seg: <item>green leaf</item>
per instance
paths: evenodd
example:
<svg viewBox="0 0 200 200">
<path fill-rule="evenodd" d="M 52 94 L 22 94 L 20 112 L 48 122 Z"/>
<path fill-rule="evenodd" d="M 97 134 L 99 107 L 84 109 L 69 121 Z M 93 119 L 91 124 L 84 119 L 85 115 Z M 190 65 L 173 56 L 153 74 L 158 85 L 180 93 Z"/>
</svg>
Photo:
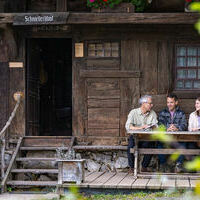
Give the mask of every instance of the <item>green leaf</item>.
<svg viewBox="0 0 200 200">
<path fill-rule="evenodd" d="M 175 151 L 171 156 L 170 154 L 170 160 L 175 161 L 179 158 L 180 154 L 180 152 L 179 151 Z"/>
<path fill-rule="evenodd" d="M 200 13 L 200 2 L 194 2 L 190 4 L 189 9 L 193 11 L 199 11 Z"/>
<path fill-rule="evenodd" d="M 185 168 L 189 170 L 200 170 L 200 157 L 199 156 L 197 157 L 192 161 L 186 162 L 185 164 Z"/>
<path fill-rule="evenodd" d="M 167 143 L 174 141 L 174 139 L 172 135 L 166 134 L 166 130 L 165 126 L 161 126 L 163 125 L 159 126 L 157 130 L 159 132 L 152 135 L 151 136 L 153 140 L 157 140 L 162 142 Z"/>
</svg>

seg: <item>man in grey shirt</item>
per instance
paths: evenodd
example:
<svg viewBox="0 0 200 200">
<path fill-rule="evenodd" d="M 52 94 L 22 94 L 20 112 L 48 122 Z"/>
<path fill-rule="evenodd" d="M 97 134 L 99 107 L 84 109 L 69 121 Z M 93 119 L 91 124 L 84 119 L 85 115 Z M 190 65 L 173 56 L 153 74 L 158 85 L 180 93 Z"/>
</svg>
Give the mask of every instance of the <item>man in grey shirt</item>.
<svg viewBox="0 0 200 200">
<path fill-rule="evenodd" d="M 132 110 L 131 111 L 128 116 L 128 118 L 125 126 L 127 131 L 129 130 L 133 130 L 138 131 L 146 130 L 149 126 L 156 127 L 158 122 L 156 113 L 152 110 L 153 105 L 152 101 L 152 97 L 148 95 L 143 95 L 139 100 L 140 107 Z M 133 135 L 130 135 L 129 140 L 127 153 L 128 155 L 128 161 L 130 169 L 130 172 L 133 172 L 134 166 L 134 155 L 130 153 L 130 148 L 133 148 L 134 146 L 134 142 Z M 145 155 L 143 159 L 142 166 L 142 170 L 143 172 L 147 172 L 148 171 L 147 168 L 150 162 L 152 156 L 150 155 Z M 143 142 L 140 144 L 142 147 L 143 148 L 152 148 L 154 144 L 151 142 Z"/>
</svg>

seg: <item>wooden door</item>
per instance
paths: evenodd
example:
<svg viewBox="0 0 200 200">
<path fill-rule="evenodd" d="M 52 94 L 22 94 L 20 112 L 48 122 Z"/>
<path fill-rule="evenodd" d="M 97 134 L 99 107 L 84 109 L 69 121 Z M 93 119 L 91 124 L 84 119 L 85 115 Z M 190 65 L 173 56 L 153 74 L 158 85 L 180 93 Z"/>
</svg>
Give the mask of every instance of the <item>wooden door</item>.
<svg viewBox="0 0 200 200">
<path fill-rule="evenodd" d="M 39 121 L 40 101 L 40 89 L 39 68 L 39 54 L 40 50 L 39 47 L 34 40 L 31 40 L 27 42 L 27 53 L 28 51 L 27 58 L 27 68 L 26 79 L 27 77 L 26 84 L 26 89 L 27 93 L 26 100 L 26 134 L 34 136 L 35 135 L 39 135 Z"/>
<path fill-rule="evenodd" d="M 9 76 L 9 72 L 8 63 L 6 62 L 0 62 L 0 94 L 0 129 L 2 129 L 6 123 L 8 119 L 8 95 L 9 89 L 8 91 Z"/>
<path fill-rule="evenodd" d="M 89 78 L 86 80 L 87 84 L 87 94 L 88 116 L 88 122 L 87 126 L 88 135 L 105 136 L 119 136 L 119 132 L 120 122 L 119 117 L 120 119 L 120 83 L 119 78 Z"/>
</svg>

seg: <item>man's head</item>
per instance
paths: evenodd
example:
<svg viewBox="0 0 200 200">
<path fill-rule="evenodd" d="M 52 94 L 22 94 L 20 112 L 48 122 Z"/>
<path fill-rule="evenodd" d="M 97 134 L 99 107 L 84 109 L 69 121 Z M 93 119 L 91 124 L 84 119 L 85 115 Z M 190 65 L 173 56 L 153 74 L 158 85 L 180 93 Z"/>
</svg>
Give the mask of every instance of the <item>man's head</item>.
<svg viewBox="0 0 200 200">
<path fill-rule="evenodd" d="M 140 104 L 143 111 L 144 112 L 149 112 L 153 106 L 152 100 L 152 96 L 148 95 L 146 95 L 142 96 L 139 100 L 139 104 Z"/>
<path fill-rule="evenodd" d="M 169 94 L 167 97 L 167 106 L 169 110 L 170 111 L 174 111 L 175 110 L 177 105 L 178 105 L 178 99 L 176 95 L 174 94 Z"/>
</svg>

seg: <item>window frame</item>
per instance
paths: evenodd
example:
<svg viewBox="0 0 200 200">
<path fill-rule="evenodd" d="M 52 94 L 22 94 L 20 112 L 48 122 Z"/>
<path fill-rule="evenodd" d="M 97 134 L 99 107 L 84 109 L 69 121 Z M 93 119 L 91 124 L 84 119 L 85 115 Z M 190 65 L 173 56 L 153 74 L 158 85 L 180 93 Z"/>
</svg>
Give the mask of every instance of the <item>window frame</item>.
<svg viewBox="0 0 200 200">
<path fill-rule="evenodd" d="M 186 67 L 178 67 L 177 64 L 177 57 L 178 59 L 177 51 L 178 47 L 186 47 L 186 50 L 190 47 L 199 47 L 200 50 L 200 43 L 179 43 L 174 45 L 174 51 L 173 58 L 174 56 L 173 69 L 173 78 L 174 82 L 173 84 L 174 92 L 181 94 L 182 93 L 190 94 L 191 92 L 195 94 L 196 96 L 196 93 L 199 93 L 200 88 L 194 88 L 194 81 L 200 81 L 200 79 L 198 79 L 198 68 L 200 71 L 200 64 L 198 64 L 198 57 L 200 60 L 200 53 L 198 56 L 198 51 L 197 49 L 197 54 L 196 56 L 192 56 L 190 57 L 195 57 L 197 60 L 197 65 L 195 66 L 188 67 L 187 64 L 187 58 L 186 61 Z M 191 69 L 195 69 L 196 71 L 196 78 L 194 79 L 190 78 L 182 79 L 178 79 L 177 74 L 178 76 L 177 71 L 179 69 L 187 70 L 186 74 L 188 74 L 188 70 Z M 184 82 L 185 84 L 185 81 L 192 80 L 192 88 L 190 89 L 186 88 L 180 89 L 176 87 L 176 84 L 178 80 L 184 80 Z M 186 56 L 184 57 L 188 58 L 187 50 L 186 52 Z"/>
<path fill-rule="evenodd" d="M 120 40 L 106 40 L 102 39 L 104 40 L 89 40 L 85 42 L 85 53 L 87 54 L 85 54 L 88 59 L 120 59 L 121 55 L 121 44 Z M 119 46 L 118 51 L 118 55 L 117 57 L 111 56 L 89 56 L 88 54 L 89 50 L 88 46 L 89 48 L 89 44 L 103 44 L 105 43 L 118 43 Z"/>
</svg>

